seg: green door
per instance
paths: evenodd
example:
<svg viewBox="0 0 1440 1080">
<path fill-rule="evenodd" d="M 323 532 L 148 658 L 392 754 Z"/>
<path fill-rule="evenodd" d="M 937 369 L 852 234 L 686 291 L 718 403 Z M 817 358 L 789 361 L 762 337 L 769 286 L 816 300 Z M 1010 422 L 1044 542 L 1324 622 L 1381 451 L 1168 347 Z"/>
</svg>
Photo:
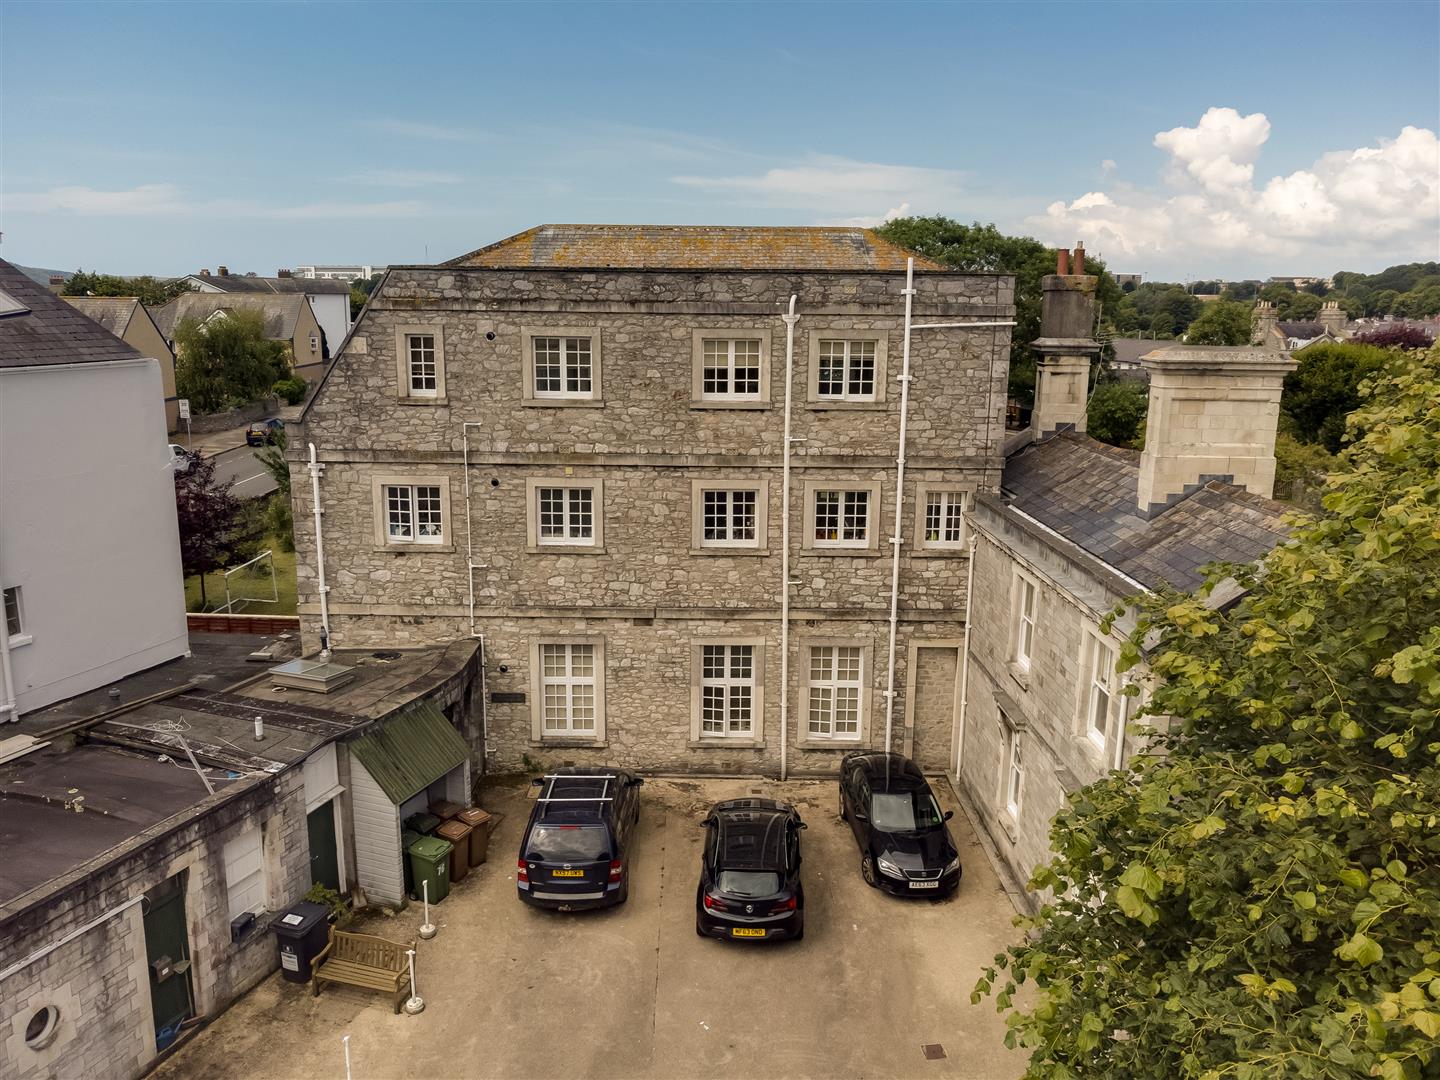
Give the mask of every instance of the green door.
<svg viewBox="0 0 1440 1080">
<path fill-rule="evenodd" d="M 185 873 L 181 872 L 147 892 L 142 908 L 149 973 L 150 993 L 158 1050 L 167 1047 L 178 1034 L 180 1022 L 193 1015 L 184 896 Z"/>
<path fill-rule="evenodd" d="M 319 883 L 338 892 L 340 886 L 333 800 L 325 803 L 308 814 L 308 825 L 311 881 Z"/>
</svg>

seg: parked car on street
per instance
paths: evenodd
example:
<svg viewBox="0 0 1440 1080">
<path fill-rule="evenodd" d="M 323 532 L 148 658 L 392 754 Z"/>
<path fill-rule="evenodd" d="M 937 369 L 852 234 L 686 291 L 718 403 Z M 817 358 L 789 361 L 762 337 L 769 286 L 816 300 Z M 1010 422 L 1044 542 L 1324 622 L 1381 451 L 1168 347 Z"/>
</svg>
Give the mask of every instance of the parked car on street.
<svg viewBox="0 0 1440 1080">
<path fill-rule="evenodd" d="M 187 474 L 194 469 L 198 461 L 198 455 L 179 444 L 168 444 L 171 457 L 170 462 L 173 471 L 180 474 Z"/>
<path fill-rule="evenodd" d="M 701 936 L 735 940 L 800 940 L 804 933 L 804 893 L 800 878 L 801 861 L 799 832 L 807 827 L 791 804 L 760 798 L 721 801 L 713 806 L 704 820 L 706 835 L 696 899 L 696 933 Z"/>
<path fill-rule="evenodd" d="M 867 884 L 893 894 L 934 896 L 951 892 L 958 886 L 962 872 L 958 852 L 946 824 L 954 812 L 941 810 L 920 768 L 901 754 L 857 750 L 843 757 L 840 773 L 840 814 L 851 826 L 861 852 L 861 873 Z"/>
<path fill-rule="evenodd" d="M 516 877 L 519 899 L 531 905 L 566 911 L 618 905 L 628 898 L 629 854 L 639 816 L 639 789 L 644 780 L 625 769 L 603 767 L 595 768 L 562 768 L 533 781 L 541 788 L 521 839 Z"/>
<path fill-rule="evenodd" d="M 262 446 L 275 441 L 278 433 L 284 432 L 284 422 L 278 418 L 272 417 L 249 424 L 246 431 L 246 444 L 252 446 Z"/>
</svg>

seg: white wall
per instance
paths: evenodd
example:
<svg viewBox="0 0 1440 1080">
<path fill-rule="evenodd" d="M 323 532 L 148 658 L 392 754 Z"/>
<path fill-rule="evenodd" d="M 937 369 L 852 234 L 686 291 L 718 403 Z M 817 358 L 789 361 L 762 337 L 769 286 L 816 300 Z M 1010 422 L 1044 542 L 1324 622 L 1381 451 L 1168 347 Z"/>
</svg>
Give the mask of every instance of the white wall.
<svg viewBox="0 0 1440 1080">
<path fill-rule="evenodd" d="M 370 901 L 397 905 L 405 902 L 401 844 L 401 822 L 396 808 L 358 759 L 351 755 L 351 803 L 357 880 Z"/>
<path fill-rule="evenodd" d="M 188 647 L 173 480 L 164 433 L 163 395 L 158 361 L 147 360 L 0 370 L 0 570 L 4 587 L 20 586 L 27 643 L 12 648 L 11 661 L 21 715 L 187 653 Z"/>
<path fill-rule="evenodd" d="M 336 355 L 350 328 L 350 302 L 348 293 L 344 294 L 307 294 L 316 319 L 324 333 L 331 358 Z"/>
</svg>

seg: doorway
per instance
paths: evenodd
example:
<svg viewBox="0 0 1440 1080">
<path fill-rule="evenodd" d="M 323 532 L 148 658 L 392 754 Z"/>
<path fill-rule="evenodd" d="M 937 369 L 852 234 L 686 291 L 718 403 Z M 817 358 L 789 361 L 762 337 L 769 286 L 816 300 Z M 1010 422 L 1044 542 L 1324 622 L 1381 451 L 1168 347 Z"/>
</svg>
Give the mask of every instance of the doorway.
<svg viewBox="0 0 1440 1080">
<path fill-rule="evenodd" d="M 184 1021 L 194 1015 L 193 991 L 185 905 L 185 888 L 186 872 L 182 871 L 146 893 L 142 907 L 152 1011 L 158 1051 L 163 1050 L 175 1040 Z"/>
<path fill-rule="evenodd" d="M 336 802 L 332 799 L 310 811 L 307 816 L 310 862 L 310 880 L 335 891 L 340 892 L 340 879 L 335 816 Z"/>
</svg>

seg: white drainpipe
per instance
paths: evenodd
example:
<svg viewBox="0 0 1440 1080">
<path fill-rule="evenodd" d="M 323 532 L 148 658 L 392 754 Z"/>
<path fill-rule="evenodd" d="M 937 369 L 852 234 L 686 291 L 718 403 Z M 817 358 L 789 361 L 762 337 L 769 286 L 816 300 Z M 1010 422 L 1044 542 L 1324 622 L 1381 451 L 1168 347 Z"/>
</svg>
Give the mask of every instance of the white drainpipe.
<svg viewBox="0 0 1440 1080">
<path fill-rule="evenodd" d="M 786 780 L 788 773 L 788 704 L 790 692 L 788 682 L 789 660 L 789 606 L 791 581 L 789 576 L 790 540 L 790 484 L 792 395 L 794 352 L 794 328 L 800 317 L 795 313 L 797 298 L 793 293 L 789 302 L 788 314 L 781 315 L 786 324 L 786 363 L 782 478 L 781 647 L 780 748 L 780 780 Z"/>
<path fill-rule="evenodd" d="M 966 598 L 966 621 L 963 639 L 960 675 L 958 731 L 955 761 L 955 771 L 957 786 L 961 783 L 961 771 L 964 755 L 968 691 L 968 662 L 970 650 L 970 633 L 973 620 L 973 585 L 975 562 L 977 550 L 977 539 L 972 530 L 967 547 L 968 558 Z"/>
<path fill-rule="evenodd" d="M 0 722 L 10 721 L 16 723 L 20 719 L 18 711 L 17 694 L 14 679 L 10 651 L 8 625 L 3 624 L 3 612 L 0 612 L 0 682 L 3 682 L 3 698 L 0 698 Z"/>
<path fill-rule="evenodd" d="M 320 495 L 320 479 L 324 466 L 318 463 L 316 449 L 313 442 L 308 444 L 309 454 L 309 469 L 312 481 L 312 497 L 313 501 L 318 581 L 322 626 L 322 647 L 320 655 L 321 659 L 329 659 L 331 645 L 331 633 L 328 608 L 328 596 L 329 588 L 326 581 L 322 529 L 322 520 L 323 512 Z"/>
<path fill-rule="evenodd" d="M 469 631 L 472 638 L 480 638 L 483 652 L 483 636 L 476 631 L 475 597 L 474 570 L 488 568 L 488 564 L 478 564 L 474 562 L 470 471 L 468 433 L 470 427 L 479 427 L 484 426 L 479 422 L 462 422 L 462 463 L 465 499 L 467 584 Z"/>
<path fill-rule="evenodd" d="M 913 257 L 907 260 L 906 283 L 903 293 L 905 301 L 902 357 L 900 420 L 897 459 L 894 524 L 890 540 L 892 552 L 887 679 L 885 692 L 885 739 L 884 748 L 888 753 L 892 748 L 893 713 L 898 613 L 898 595 L 902 534 L 910 374 L 910 347 L 913 298 L 915 294 L 913 283 Z"/>
</svg>

